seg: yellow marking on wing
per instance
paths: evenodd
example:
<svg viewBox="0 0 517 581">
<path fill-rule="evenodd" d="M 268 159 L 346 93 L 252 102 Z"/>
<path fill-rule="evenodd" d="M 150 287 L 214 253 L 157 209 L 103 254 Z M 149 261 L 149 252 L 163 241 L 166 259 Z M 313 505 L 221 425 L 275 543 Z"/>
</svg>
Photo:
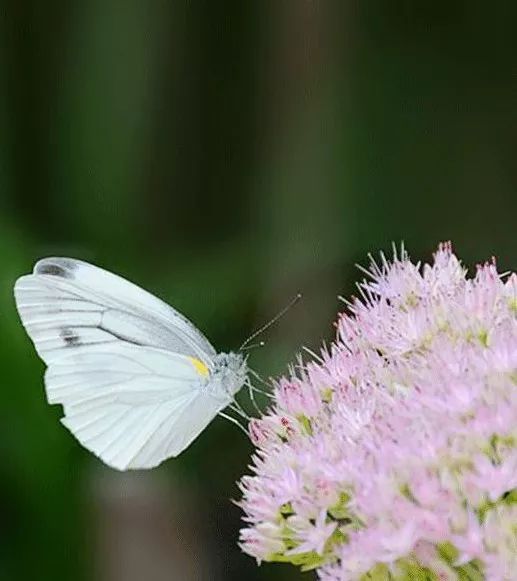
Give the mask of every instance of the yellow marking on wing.
<svg viewBox="0 0 517 581">
<path fill-rule="evenodd" d="M 206 377 L 209 375 L 209 368 L 200 360 L 196 358 L 192 357 L 187 358 L 191 361 L 199 375 Z"/>
</svg>

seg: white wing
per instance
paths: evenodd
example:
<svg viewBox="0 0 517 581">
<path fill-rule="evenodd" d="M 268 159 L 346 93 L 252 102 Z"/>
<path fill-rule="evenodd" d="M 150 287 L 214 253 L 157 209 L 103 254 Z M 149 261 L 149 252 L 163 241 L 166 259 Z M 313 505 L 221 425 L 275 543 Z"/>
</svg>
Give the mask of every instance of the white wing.
<svg viewBox="0 0 517 581">
<path fill-rule="evenodd" d="M 49 403 L 62 403 L 65 413 L 62 422 L 82 444 L 109 465 L 119 470 L 153 468 L 169 457 L 176 456 L 187 447 L 219 412 L 231 402 L 225 394 L 217 398 L 200 388 L 200 377 L 188 357 L 153 348 L 120 344 L 106 346 L 102 350 L 92 347 L 76 350 L 56 361 L 46 370 L 45 381 Z"/>
<path fill-rule="evenodd" d="M 15 298 L 22 321 L 40 356 L 48 364 L 62 356 L 67 349 L 90 345 L 115 343 L 121 340 L 132 344 L 164 348 L 173 352 L 196 357 L 209 367 L 215 351 L 209 342 L 185 317 L 156 297 L 122 278 L 87 263 L 67 258 L 47 258 L 36 263 L 33 274 L 20 277 L 15 284 Z"/>
<path fill-rule="evenodd" d="M 157 298 L 124 279 L 81 261 L 64 258 L 50 258 L 39 261 L 35 266 L 33 274 L 19 278 L 15 286 L 15 298 L 22 321 L 40 356 L 48 365 L 45 381 L 49 403 L 63 403 L 65 415 L 62 421 L 81 443 L 108 464 L 119 469 L 153 467 L 168 457 L 178 455 L 229 402 L 226 394 L 217 399 L 206 393 L 203 387 L 210 372 L 215 351 L 206 338 L 178 312 Z"/>
</svg>

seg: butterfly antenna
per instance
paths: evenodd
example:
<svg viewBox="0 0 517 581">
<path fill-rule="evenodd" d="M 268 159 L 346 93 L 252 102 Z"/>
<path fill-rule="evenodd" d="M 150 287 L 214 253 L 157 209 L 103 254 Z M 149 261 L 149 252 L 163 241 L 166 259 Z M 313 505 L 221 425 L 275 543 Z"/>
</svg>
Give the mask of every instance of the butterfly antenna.
<svg viewBox="0 0 517 581">
<path fill-rule="evenodd" d="M 259 341 L 259 342 L 247 345 L 248 346 L 242 347 L 239 349 L 242 351 L 248 351 L 252 349 L 265 346 L 265 342 L 263 341 Z"/>
<path fill-rule="evenodd" d="M 264 325 L 257 330 L 251 335 L 246 339 L 239 349 L 240 352 L 255 338 L 266 330 L 275 323 L 287 313 L 302 297 L 302 296 L 299 292 L 282 310 L 278 312 L 276 316 Z"/>
</svg>

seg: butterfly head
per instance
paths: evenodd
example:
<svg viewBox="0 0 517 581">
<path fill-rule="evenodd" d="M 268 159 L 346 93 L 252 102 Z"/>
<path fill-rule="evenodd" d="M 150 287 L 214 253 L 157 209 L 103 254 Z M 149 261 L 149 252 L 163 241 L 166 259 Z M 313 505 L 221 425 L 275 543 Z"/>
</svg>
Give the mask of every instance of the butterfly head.
<svg viewBox="0 0 517 581">
<path fill-rule="evenodd" d="M 247 357 L 239 353 L 229 352 L 231 353 L 221 353 L 215 356 L 213 362 L 213 368 L 212 377 L 213 381 L 218 383 L 225 392 L 232 398 L 241 388 L 245 381 L 248 370 L 247 361 Z"/>
</svg>

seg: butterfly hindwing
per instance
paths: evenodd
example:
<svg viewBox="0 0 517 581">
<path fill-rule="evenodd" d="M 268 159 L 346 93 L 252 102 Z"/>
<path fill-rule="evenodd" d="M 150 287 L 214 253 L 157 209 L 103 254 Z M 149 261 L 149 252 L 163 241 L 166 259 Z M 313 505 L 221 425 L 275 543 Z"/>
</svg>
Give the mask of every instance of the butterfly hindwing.
<svg viewBox="0 0 517 581">
<path fill-rule="evenodd" d="M 172 354 L 162 350 L 119 344 L 105 347 L 102 351 L 88 349 L 66 356 L 51 364 L 46 373 L 45 380 L 49 402 L 62 404 L 65 412 L 62 422 L 82 444 L 109 465 L 121 470 L 132 468 L 151 468 L 169 457 L 178 455 L 229 402 L 225 397 L 217 398 L 200 389 L 199 373 L 188 357 Z"/>
</svg>

